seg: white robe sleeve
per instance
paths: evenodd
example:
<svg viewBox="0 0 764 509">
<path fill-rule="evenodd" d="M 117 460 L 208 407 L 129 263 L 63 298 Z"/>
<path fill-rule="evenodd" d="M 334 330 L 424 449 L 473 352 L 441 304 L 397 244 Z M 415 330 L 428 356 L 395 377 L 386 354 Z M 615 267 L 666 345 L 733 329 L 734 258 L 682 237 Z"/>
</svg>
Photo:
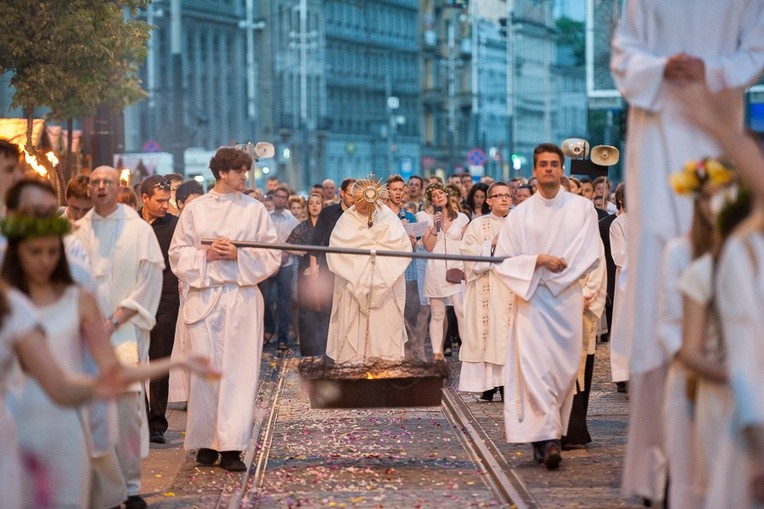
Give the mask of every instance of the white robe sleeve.
<svg viewBox="0 0 764 509">
<path fill-rule="evenodd" d="M 491 256 L 491 242 L 483 240 L 483 227 L 480 221 L 473 220 L 469 224 L 466 229 L 460 245 L 460 250 L 461 254 L 466 255 Z M 484 262 L 464 262 L 464 269 L 466 281 L 468 282 L 476 279 L 485 272 L 490 269 L 490 263 Z"/>
<path fill-rule="evenodd" d="M 682 341 L 682 331 L 683 299 L 678 287 L 678 278 L 690 262 L 690 247 L 688 237 L 681 237 L 670 242 L 666 247 L 663 254 L 660 282 L 660 292 L 658 292 L 658 341 L 668 358 L 673 358 L 681 347 Z"/>
<path fill-rule="evenodd" d="M 600 247 L 602 244 L 599 232 L 597 215 L 593 205 L 590 201 L 587 207 L 583 210 L 584 220 L 580 231 L 573 241 L 566 248 L 561 257 L 567 262 L 567 267 L 558 273 L 554 273 L 547 270 L 542 271 L 544 282 L 554 296 L 558 296 L 566 289 L 574 284 L 579 284 L 579 280 L 588 272 L 599 264 Z"/>
<path fill-rule="evenodd" d="M 643 0 L 629 0 L 624 8 L 622 19 L 612 39 L 612 50 L 610 66 L 613 77 L 622 95 L 633 106 L 655 112 L 662 110 L 660 90 L 663 84 L 663 75 L 667 60 L 665 56 L 656 55 L 647 49 L 646 39 L 648 35 L 646 32 L 648 11 Z"/>
<path fill-rule="evenodd" d="M 585 299 L 589 299 L 589 309 L 598 319 L 603 312 L 606 298 L 607 276 L 607 271 L 604 247 L 600 240 L 600 253 L 599 262 L 596 267 L 589 272 L 585 278 L 585 283 L 583 287 L 583 295 Z"/>
<path fill-rule="evenodd" d="M 758 262 L 756 267 L 745 243 L 753 240 L 733 237 L 728 240 L 720 261 L 716 278 L 717 292 L 717 302 L 719 307 L 725 344 L 727 351 L 731 386 L 736 403 L 736 410 L 740 427 L 764 424 L 764 400 L 761 396 L 761 390 L 764 385 L 764 347 L 761 340 L 761 332 L 764 325 L 761 315 L 761 307 L 762 297 L 761 286 L 763 266 L 761 252 L 757 253 Z"/>
<path fill-rule="evenodd" d="M 237 282 L 239 286 L 254 286 L 274 274 L 279 270 L 281 262 L 281 251 L 269 249 L 245 248 L 239 248 L 236 263 Z M 262 243 L 279 243 L 278 237 L 275 227 L 267 214 L 258 214 L 256 241 Z"/>
<path fill-rule="evenodd" d="M 162 275 L 163 267 L 147 260 L 140 260 L 136 282 L 129 294 L 121 301 L 117 307 L 122 307 L 138 312 L 135 316 L 131 318 L 131 322 L 138 328 L 149 332 L 154 326 L 156 321 L 155 317 L 161 295 L 163 279 Z"/>
<path fill-rule="evenodd" d="M 739 45 L 738 50 L 732 54 L 709 58 L 704 61 L 706 82 L 710 90 L 715 92 L 727 88 L 745 88 L 753 84 L 764 67 L 764 3 L 760 0 L 743 0 L 740 32 L 738 33 Z"/>
<path fill-rule="evenodd" d="M 191 210 L 186 210 L 184 214 L 180 214 L 172 239 L 168 254 L 173 273 L 184 283 L 194 288 L 202 288 L 210 286 L 206 277 L 207 267 L 206 252 L 207 248 L 200 244 L 200 240 L 195 238 L 194 218 Z"/>
<path fill-rule="evenodd" d="M 505 222 L 498 236 L 497 243 L 494 255 L 509 257 L 493 267 L 500 281 L 512 292 L 518 297 L 526 301 L 530 300 L 534 294 L 540 280 L 540 271 L 535 270 L 538 254 L 521 254 L 521 241 L 520 228 L 515 228 L 510 225 L 515 223 L 511 214 L 509 219 Z"/>
<path fill-rule="evenodd" d="M 627 268 L 627 263 L 628 259 L 627 252 L 627 242 L 625 229 L 623 224 L 618 221 L 614 221 L 611 225 L 609 231 L 611 250 L 611 255 L 616 266 L 623 270 Z"/>
</svg>

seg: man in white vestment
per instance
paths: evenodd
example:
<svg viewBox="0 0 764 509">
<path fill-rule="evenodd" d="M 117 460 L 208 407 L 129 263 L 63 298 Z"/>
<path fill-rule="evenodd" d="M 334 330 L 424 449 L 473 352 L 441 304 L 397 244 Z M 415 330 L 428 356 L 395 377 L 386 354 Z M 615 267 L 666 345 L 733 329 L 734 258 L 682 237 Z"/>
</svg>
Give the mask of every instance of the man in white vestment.
<svg viewBox="0 0 764 509">
<path fill-rule="evenodd" d="M 196 377 L 190 380 L 185 449 L 198 449 L 196 461 L 204 466 L 214 464 L 220 455 L 220 466 L 230 471 L 245 471 L 246 467 L 239 457 L 250 441 L 262 346 L 264 303 L 258 284 L 276 272 L 280 266 L 281 256 L 280 251 L 234 246 L 233 241 L 278 243 L 277 233 L 265 207 L 257 200 L 242 193 L 246 188 L 246 173 L 252 165 L 252 157 L 233 147 L 220 147 L 210 161 L 210 168 L 216 179 L 215 188 L 188 204 L 180 215 L 169 251 L 170 263 L 179 280 L 190 287 L 181 311 L 188 333 L 188 351 L 209 356 L 212 364 L 224 374 L 219 381 L 211 381 Z M 212 240 L 212 245 L 202 244 L 202 240 Z"/>
<path fill-rule="evenodd" d="M 653 410 L 661 408 L 664 382 L 668 362 L 657 341 L 657 304 L 662 251 L 668 241 L 690 229 L 691 201 L 673 193 L 666 183 L 670 173 L 681 168 L 686 161 L 719 154 L 718 144 L 686 119 L 679 101 L 686 83 L 703 82 L 713 91 L 725 89 L 743 89 L 755 82 L 764 65 L 764 3 L 759 0 L 720 1 L 716 0 L 629 0 L 624 7 L 622 20 L 612 40 L 611 70 L 617 86 L 630 107 L 627 130 L 625 166 L 629 207 L 629 240 L 631 264 L 627 282 L 625 312 L 631 314 L 632 351 L 630 358 L 630 426 L 624 469 L 623 495 L 639 495 L 655 501 L 664 499 L 665 461 L 659 434 L 653 432 L 656 417 Z M 737 109 L 741 126 L 743 119 L 743 94 Z"/>
<path fill-rule="evenodd" d="M 96 295 L 101 312 L 107 317 L 103 325 L 120 361 L 127 365 L 148 362 L 149 334 L 155 323 L 155 316 L 161 293 L 164 261 L 156 236 L 150 226 L 130 207 L 117 203 L 120 184 L 118 170 L 107 166 L 100 166 L 91 173 L 89 182 L 93 208 L 79 220 L 74 235 L 82 242 L 90 258 L 92 275 L 97 286 Z M 141 384 L 136 384 L 117 401 L 118 437 L 114 448 L 106 451 L 106 458 L 115 452 L 127 489 L 126 507 L 146 507 L 145 501 L 139 496 L 141 485 L 141 457 L 148 455 L 148 432 L 143 388 Z M 111 474 L 100 469 L 111 470 L 112 461 L 107 460 L 95 460 L 96 487 L 102 478 L 108 478 Z M 100 498 L 109 498 L 106 493 Z"/>
<path fill-rule="evenodd" d="M 327 356 L 339 363 L 362 363 L 371 357 L 395 361 L 404 359 L 407 337 L 404 315 L 406 292 L 404 273 L 411 260 L 405 257 L 365 256 L 328 253 L 327 260 L 329 268 L 335 275 L 335 282 L 331 316 L 327 341 Z M 360 180 L 355 183 L 353 190 L 355 205 L 345 211 L 336 223 L 331 235 L 329 246 L 373 250 L 412 251 L 411 241 L 400 220 L 388 207 L 376 199 L 367 202 L 366 196 L 373 195 L 374 181 Z"/>
<path fill-rule="evenodd" d="M 482 399 L 489 401 L 493 399 L 497 387 L 501 387 L 503 396 L 504 374 L 509 330 L 514 312 L 512 293 L 500 281 L 488 262 L 465 262 L 466 290 L 464 300 L 465 331 L 458 357 L 462 363 L 459 382 L 459 391 L 482 392 Z M 498 235 L 507 217 L 512 200 L 510 189 L 504 182 L 496 182 L 489 187 L 485 196 L 491 212 L 472 220 L 466 228 L 460 247 L 461 253 L 465 255 L 491 256 L 495 248 Z"/>
<path fill-rule="evenodd" d="M 507 439 L 513 443 L 533 442 L 534 458 L 551 469 L 557 468 L 561 460 L 561 437 L 567 430 L 582 347 L 582 311 L 584 307 L 583 292 L 579 280 L 598 264 L 601 247 L 596 213 L 592 202 L 562 189 L 563 155 L 559 147 L 546 143 L 535 147 L 533 157 L 533 173 L 537 180 L 538 192 L 513 210 L 499 234 L 495 255 L 510 257 L 494 267 L 499 279 L 515 294 L 515 316 L 509 335 L 506 366 L 504 414 Z"/>
</svg>

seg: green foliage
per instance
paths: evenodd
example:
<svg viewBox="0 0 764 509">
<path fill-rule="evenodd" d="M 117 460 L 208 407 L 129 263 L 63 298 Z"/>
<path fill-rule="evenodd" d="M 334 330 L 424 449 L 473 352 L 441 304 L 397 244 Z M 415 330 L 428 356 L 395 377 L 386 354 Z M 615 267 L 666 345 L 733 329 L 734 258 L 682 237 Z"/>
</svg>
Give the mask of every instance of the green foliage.
<svg viewBox="0 0 764 509">
<path fill-rule="evenodd" d="M 145 58 L 150 28 L 145 22 L 133 19 L 124 19 L 123 8 L 133 12 L 148 4 L 148 0 L 129 0 L 118 2 L 99 0 L 5 0 L 0 5 L 0 71 L 14 71 L 11 83 L 16 89 L 12 103 L 28 112 L 37 107 L 50 107 L 49 117 L 60 120 L 92 115 L 102 103 L 118 109 L 141 100 L 145 97 L 138 75 L 138 63 Z"/>
<path fill-rule="evenodd" d="M 585 26 L 584 22 L 574 20 L 566 16 L 556 19 L 556 26 L 558 33 L 558 45 L 572 47 L 577 66 L 583 66 L 585 63 Z"/>
</svg>

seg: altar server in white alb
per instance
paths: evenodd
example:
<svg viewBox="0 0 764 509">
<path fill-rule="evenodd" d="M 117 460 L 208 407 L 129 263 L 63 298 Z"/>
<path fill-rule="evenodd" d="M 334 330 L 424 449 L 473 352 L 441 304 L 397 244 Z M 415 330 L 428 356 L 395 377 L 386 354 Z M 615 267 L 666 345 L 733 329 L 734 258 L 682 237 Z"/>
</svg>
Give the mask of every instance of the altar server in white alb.
<svg viewBox="0 0 764 509">
<path fill-rule="evenodd" d="M 326 256 L 329 268 L 336 276 L 327 344 L 327 356 L 339 363 L 363 362 L 371 358 L 402 360 L 405 354 L 404 347 L 407 337 L 404 316 L 406 291 L 404 273 L 411 259 L 405 257 L 365 256 L 331 253 Z M 384 190 L 373 179 L 357 181 L 353 188 L 355 204 L 340 217 L 332 231 L 329 247 L 336 247 L 410 252 L 412 248 L 410 239 L 399 218 L 378 198 Z"/>
<path fill-rule="evenodd" d="M 579 280 L 598 264 L 601 246 L 596 213 L 591 201 L 565 191 L 560 185 L 563 172 L 563 153 L 557 145 L 546 143 L 535 147 L 533 157 L 533 174 L 538 183 L 538 192 L 513 210 L 499 234 L 495 255 L 510 257 L 494 267 L 499 278 L 515 294 L 515 317 L 510 330 L 506 366 L 504 414 L 507 439 L 512 443 L 533 442 L 534 459 L 552 469 L 558 467 L 561 460 L 560 438 L 567 430 L 582 347 L 582 327 L 583 291 Z"/>
<path fill-rule="evenodd" d="M 278 243 L 277 234 L 265 208 L 260 202 L 244 194 L 247 173 L 252 163 L 251 156 L 233 147 L 220 147 L 210 162 L 210 168 L 217 181 L 213 190 L 188 204 L 179 218 L 169 251 L 169 258 L 173 271 L 190 289 L 180 312 L 188 328 L 189 352 L 210 357 L 212 365 L 224 374 L 218 382 L 192 377 L 190 384 L 185 449 L 198 449 L 196 461 L 204 466 L 216 463 L 220 452 L 220 466 L 230 471 L 244 471 L 246 466 L 240 459 L 240 452 L 246 448 L 250 439 L 262 344 L 264 303 L 257 284 L 272 275 L 280 267 L 281 253 L 276 250 L 236 247 L 232 241 Z M 203 239 L 213 240 L 211 245 L 202 244 Z"/>
<path fill-rule="evenodd" d="M 484 400 L 492 400 L 497 388 L 504 386 L 504 364 L 506 359 L 508 332 L 512 321 L 513 311 L 513 295 L 500 281 L 488 262 L 465 262 L 466 290 L 464 300 L 465 331 L 458 357 L 462 363 L 459 382 L 459 391 L 482 392 Z M 491 256 L 496 246 L 498 235 L 507 217 L 511 203 L 510 188 L 504 182 L 497 182 L 488 187 L 486 200 L 490 208 L 490 213 L 474 219 L 466 228 L 460 247 L 461 254 L 468 255 Z"/>
<path fill-rule="evenodd" d="M 759 0 L 676 0 L 669 2 L 658 0 L 628 0 L 624 7 L 622 20 L 612 40 L 611 70 L 618 88 L 629 105 L 625 163 L 629 212 L 628 238 L 630 265 L 626 291 L 626 312 L 631 313 L 632 351 L 630 357 L 630 403 L 632 408 L 624 473 L 623 495 L 638 495 L 656 501 L 663 499 L 665 480 L 665 459 L 658 433 L 650 433 L 655 421 L 639 409 L 661 407 L 668 360 L 658 344 L 657 305 L 662 251 L 668 241 L 690 229 L 691 200 L 673 194 L 669 186 L 655 184 L 667 182 L 670 173 L 680 168 L 686 161 L 719 154 L 719 145 L 685 117 L 680 101 L 689 83 L 704 83 L 713 91 L 744 88 L 754 83 L 764 65 L 764 3 Z M 734 109 L 742 126 L 744 112 L 742 100 Z"/>
</svg>

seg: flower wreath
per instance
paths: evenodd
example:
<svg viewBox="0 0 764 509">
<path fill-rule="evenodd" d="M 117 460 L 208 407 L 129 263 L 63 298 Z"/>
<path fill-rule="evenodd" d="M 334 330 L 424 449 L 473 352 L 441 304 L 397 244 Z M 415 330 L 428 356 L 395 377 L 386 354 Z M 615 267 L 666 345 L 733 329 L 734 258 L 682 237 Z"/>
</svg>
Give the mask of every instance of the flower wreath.
<svg viewBox="0 0 764 509">
<path fill-rule="evenodd" d="M 708 157 L 695 161 L 692 160 L 685 163 L 682 170 L 674 173 L 670 175 L 670 183 L 674 191 L 679 195 L 697 197 L 705 184 L 709 183 L 716 187 L 724 186 L 734 181 L 736 174 L 733 168 L 714 158 Z"/>
<path fill-rule="evenodd" d="M 71 232 L 71 227 L 70 222 L 66 218 L 56 215 L 49 215 L 39 216 L 19 214 L 10 214 L 4 218 L 0 224 L 0 232 L 9 239 L 22 239 L 32 237 L 39 237 L 51 235 L 61 236 Z"/>
<path fill-rule="evenodd" d="M 443 191 L 446 195 L 450 197 L 449 191 L 445 185 L 439 182 L 435 182 L 428 185 L 425 190 L 425 205 L 428 206 L 432 204 L 432 192 L 437 189 Z"/>
</svg>

